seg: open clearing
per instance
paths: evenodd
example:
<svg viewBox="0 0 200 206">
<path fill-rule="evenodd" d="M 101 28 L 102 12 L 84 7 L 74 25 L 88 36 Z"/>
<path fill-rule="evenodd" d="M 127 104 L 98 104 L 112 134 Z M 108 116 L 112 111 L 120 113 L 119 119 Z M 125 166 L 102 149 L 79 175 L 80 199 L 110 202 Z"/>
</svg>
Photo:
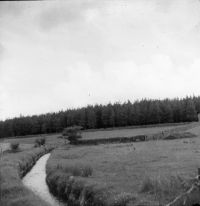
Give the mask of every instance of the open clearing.
<svg viewBox="0 0 200 206">
<path fill-rule="evenodd" d="M 153 125 L 148 126 L 144 127 L 137 127 L 129 128 L 131 127 L 125 128 L 127 127 L 117 128 L 104 129 L 96 130 L 86 130 L 82 132 L 82 135 L 83 139 L 92 139 L 119 137 L 127 137 L 139 135 L 150 135 L 162 132 L 173 130 L 175 129 L 180 131 L 186 127 L 191 128 L 195 127 L 197 123 L 190 123 L 182 124 L 184 123 L 175 124 L 171 123 L 173 124 L 160 124 L 159 126 Z M 37 135 L 27 136 L 23 137 L 11 138 L 0 139 L 0 142 L 8 142 L 10 143 L 17 140 L 21 144 L 34 144 L 36 138 L 42 136 L 46 137 L 46 143 L 49 144 L 58 145 L 63 144 L 63 140 L 59 138 L 58 137 L 62 134 L 58 133 L 57 134 Z"/>
<path fill-rule="evenodd" d="M 186 125 L 190 125 L 195 124 L 193 123 L 191 124 L 186 124 L 166 125 L 161 125 L 157 127 L 154 126 L 150 127 L 143 128 L 143 127 L 130 128 L 126 128 L 109 130 L 108 129 L 104 130 L 91 131 L 83 132 L 82 137 L 83 135 L 83 139 L 93 139 L 98 138 L 96 139 L 103 138 L 122 137 L 127 137 L 141 135 L 149 135 L 161 132 L 168 131 L 175 128 L 181 128 L 185 126 Z"/>
<path fill-rule="evenodd" d="M 193 179 L 197 174 L 197 170 L 200 166 L 200 127 L 199 123 L 190 123 L 192 124 L 169 125 L 156 127 L 115 129 L 111 130 L 87 131 L 83 132 L 83 139 L 113 137 L 143 135 L 150 135 L 165 131 L 188 131 L 197 135 L 195 138 L 171 140 L 159 140 L 133 143 L 119 144 L 104 144 L 96 146 L 64 146 L 60 147 L 53 152 L 50 158 L 50 164 L 55 168 L 60 168 L 64 169 L 74 168 L 78 171 L 82 166 L 86 166 L 91 169 L 92 173 L 90 177 L 83 177 L 87 181 L 89 180 L 109 189 L 113 195 L 127 193 L 135 196 L 133 205 L 139 205 L 152 206 L 163 205 L 171 201 L 178 195 L 189 188 Z M 33 137 L 15 138 L 6 139 L 2 142 L 15 142 L 16 140 L 21 144 L 28 144 L 32 147 L 37 136 L 31 136 Z M 63 144 L 63 139 L 57 138 L 60 134 L 46 135 L 47 144 L 59 145 Z"/>
<path fill-rule="evenodd" d="M 173 194 L 166 195 L 165 197 L 155 197 L 155 195 L 140 193 L 141 188 L 146 178 L 152 178 L 161 181 L 176 177 L 181 178 L 187 183 L 189 184 L 189 180 L 193 178 L 197 175 L 197 169 L 200 164 L 200 138 L 195 138 L 191 139 L 174 140 L 164 141 L 153 141 L 124 144 L 102 145 L 97 146 L 73 147 L 68 150 L 62 149 L 56 150 L 51 157 L 56 159 L 55 165 L 59 164 L 65 167 L 74 166 L 79 167 L 79 165 L 89 165 L 93 170 L 92 176 L 87 178 L 92 179 L 96 182 L 111 189 L 114 194 L 126 192 L 128 193 L 135 194 L 140 201 L 148 202 L 149 205 L 157 205 L 159 200 L 162 203 L 166 203 L 172 199 L 183 191 L 177 191 Z M 162 186 L 166 188 L 166 185 Z"/>
<path fill-rule="evenodd" d="M 92 175 L 89 177 L 85 177 L 85 180 L 94 182 L 109 189 L 113 195 L 123 194 L 124 193 L 133 194 L 136 198 L 134 205 L 150 205 L 154 206 L 159 205 L 163 205 L 173 200 L 177 196 L 189 188 L 197 174 L 197 170 L 200 166 L 200 139 L 198 135 L 196 138 L 169 140 L 163 140 L 132 143 L 120 144 L 104 144 L 96 146 L 73 146 L 69 148 L 61 148 L 54 151 L 50 158 L 51 167 L 60 168 L 64 171 L 70 171 L 71 168 L 72 175 L 78 176 L 78 170 L 86 166 L 92 169 Z M 189 131 L 199 135 L 199 126 L 197 123 L 193 129 L 189 128 Z M 155 131 L 160 131 L 161 128 L 155 128 Z M 146 128 L 153 130 L 153 128 Z"/>
</svg>

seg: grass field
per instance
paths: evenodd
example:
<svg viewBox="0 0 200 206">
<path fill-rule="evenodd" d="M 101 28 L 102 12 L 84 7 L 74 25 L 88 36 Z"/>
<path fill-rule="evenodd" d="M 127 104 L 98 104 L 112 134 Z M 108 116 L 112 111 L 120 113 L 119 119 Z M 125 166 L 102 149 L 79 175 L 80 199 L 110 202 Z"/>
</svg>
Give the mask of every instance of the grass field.
<svg viewBox="0 0 200 206">
<path fill-rule="evenodd" d="M 144 127 L 132 128 L 125 128 L 109 130 L 90 131 L 84 132 L 82 133 L 83 139 L 107 138 L 118 137 L 127 137 L 141 135 L 151 135 L 153 134 L 171 130 L 172 129 L 177 128 L 182 128 L 186 125 L 179 124 L 173 125 L 173 124 L 171 125 L 160 125 L 159 127 L 155 127 L 155 126 L 143 128 Z M 190 125 L 189 123 L 188 125 Z"/>
<path fill-rule="evenodd" d="M 83 138 L 86 139 L 111 137 L 143 135 L 150 135 L 162 132 L 176 131 L 177 132 L 188 131 L 197 135 L 196 138 L 159 141 L 152 141 L 121 144 L 104 144 L 96 146 L 63 146 L 63 140 L 57 137 L 61 134 L 46 135 L 46 143 L 61 146 L 52 152 L 47 167 L 47 181 L 50 188 L 55 188 L 58 190 L 54 193 L 58 196 L 67 191 L 73 191 L 76 196 L 74 199 L 80 200 L 77 195 L 82 195 L 88 192 L 88 197 L 93 198 L 93 201 L 99 201 L 99 195 L 101 192 L 101 201 L 106 200 L 110 201 L 109 205 L 116 206 L 136 205 L 151 206 L 163 205 L 171 201 L 178 195 L 189 188 L 192 183 L 193 178 L 197 175 L 197 169 L 200 165 L 200 127 L 199 123 L 192 123 L 190 124 L 164 125 L 142 128 L 126 128 L 91 131 L 83 131 Z M 27 143 L 32 147 L 35 141 L 38 136 L 14 138 L 5 139 L 3 142 L 13 142 L 17 141 L 28 150 Z M 73 175 L 76 179 L 70 179 Z M 65 188 L 70 186 L 70 190 Z M 102 206 L 107 204 L 101 203 Z"/>
<path fill-rule="evenodd" d="M 18 137 L 16 139 L 16 137 L 0 139 L 0 143 L 6 143 L 19 142 L 21 146 L 22 145 L 25 145 L 30 144 L 32 147 L 35 143 L 35 141 L 37 138 L 44 137 L 46 138 L 46 144 L 49 145 L 58 145 L 63 144 L 63 140 L 62 140 L 58 138 L 57 137 L 61 134 L 52 134 L 48 135 L 37 135 L 29 137 L 30 136 Z"/>
<path fill-rule="evenodd" d="M 105 138 L 120 137 L 127 137 L 139 135 L 150 135 L 158 133 L 167 131 L 176 130 L 181 131 L 186 129 L 184 128 L 191 128 L 195 127 L 197 124 L 196 122 L 194 123 L 190 123 L 182 124 L 184 123 L 174 124 L 175 123 L 169 124 L 161 124 L 157 126 L 155 125 L 144 126 L 140 127 L 132 127 L 125 128 L 127 127 L 121 128 L 112 128 L 96 130 L 86 130 L 82 132 L 82 135 L 83 139 Z M 27 136 L 14 138 L 10 138 L 0 139 L 0 142 L 5 143 L 9 142 L 9 143 L 17 141 L 21 144 L 34 144 L 36 139 L 41 136 L 47 137 L 46 138 L 46 143 L 49 144 L 55 145 L 59 145 L 63 144 L 63 140 L 58 138 L 61 134 L 57 133 L 58 134 L 39 135 Z"/>
<path fill-rule="evenodd" d="M 162 141 L 153 141 L 133 143 L 123 144 L 104 145 L 79 147 L 73 147 L 67 150 L 65 149 L 59 149 L 54 151 L 49 161 L 51 168 L 56 168 L 65 171 L 73 173 L 81 175 L 76 171 L 86 166 L 92 169 L 92 173 L 91 177 L 87 177 L 85 181 L 93 181 L 108 188 L 114 194 L 129 193 L 135 195 L 137 204 L 149 205 L 153 206 L 166 203 L 170 201 L 183 191 L 189 188 L 192 178 L 197 175 L 197 168 L 200 167 L 200 138 L 197 137 L 192 139 L 186 139 Z M 69 170 L 69 168 L 76 168 L 73 170 Z"/>
</svg>

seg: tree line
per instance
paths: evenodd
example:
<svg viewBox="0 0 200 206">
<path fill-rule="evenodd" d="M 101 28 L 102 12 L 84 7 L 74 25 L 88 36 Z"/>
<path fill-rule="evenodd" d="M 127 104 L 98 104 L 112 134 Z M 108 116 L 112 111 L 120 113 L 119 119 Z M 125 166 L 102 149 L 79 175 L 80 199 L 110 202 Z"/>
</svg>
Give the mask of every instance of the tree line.
<svg viewBox="0 0 200 206">
<path fill-rule="evenodd" d="M 8 119 L 4 121 L 0 121 L 0 138 L 5 137 L 38 134 L 43 134 L 61 132 L 64 128 L 75 125 L 81 126 L 85 129 L 93 129 L 100 128 L 117 127 L 137 125 L 142 125 L 164 123 L 172 123 L 185 122 L 198 121 L 198 113 L 200 113 L 200 96 L 196 97 L 187 97 L 180 99 L 180 98 L 159 100 L 153 99 L 146 99 L 138 100 L 133 102 L 129 101 L 122 103 L 117 102 L 112 104 L 103 105 L 99 104 L 93 105 L 76 109 L 69 109 L 65 111 L 29 116 L 21 116 L 16 118 Z"/>
</svg>

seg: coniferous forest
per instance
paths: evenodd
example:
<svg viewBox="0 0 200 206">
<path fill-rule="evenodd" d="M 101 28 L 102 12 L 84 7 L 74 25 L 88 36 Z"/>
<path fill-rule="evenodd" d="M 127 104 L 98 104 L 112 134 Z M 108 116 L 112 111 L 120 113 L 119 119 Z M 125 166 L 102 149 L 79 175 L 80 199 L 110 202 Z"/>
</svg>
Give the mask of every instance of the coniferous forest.
<svg viewBox="0 0 200 206">
<path fill-rule="evenodd" d="M 4 121 L 0 121 L 0 138 L 13 136 L 17 136 L 37 134 L 41 134 L 61 132 L 66 127 L 75 125 L 79 125 L 86 129 L 117 127 L 137 125 L 142 125 L 164 123 L 174 123 L 185 122 L 198 121 L 198 113 L 200 113 L 200 96 L 196 97 L 191 97 L 159 100 L 147 99 L 143 99 L 139 101 L 131 102 L 129 101 L 122 103 L 117 102 L 113 104 L 110 103 L 106 105 L 97 104 L 93 106 L 89 105 L 86 107 L 75 109 L 69 109 L 65 111 L 60 111 L 55 113 L 51 113 L 29 116 L 21 116 L 16 118 L 8 119 Z"/>
</svg>

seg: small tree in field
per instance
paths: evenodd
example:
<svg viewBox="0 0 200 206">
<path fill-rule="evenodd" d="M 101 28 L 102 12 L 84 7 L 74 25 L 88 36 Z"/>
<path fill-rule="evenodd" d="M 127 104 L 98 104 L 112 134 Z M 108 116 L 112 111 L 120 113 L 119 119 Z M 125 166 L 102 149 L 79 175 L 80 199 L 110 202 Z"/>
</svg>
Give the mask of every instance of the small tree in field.
<svg viewBox="0 0 200 206">
<path fill-rule="evenodd" d="M 19 149 L 19 143 L 18 142 L 14 142 L 10 144 L 10 147 L 11 151 L 15 152 L 16 151 Z"/>
<path fill-rule="evenodd" d="M 70 144 L 76 143 L 77 140 L 82 138 L 81 133 L 81 129 L 83 128 L 79 126 L 71 126 L 73 127 L 68 127 L 63 130 L 62 135 L 65 140 L 65 144 L 66 144 L 66 140 L 67 140 L 71 143 Z"/>
</svg>

